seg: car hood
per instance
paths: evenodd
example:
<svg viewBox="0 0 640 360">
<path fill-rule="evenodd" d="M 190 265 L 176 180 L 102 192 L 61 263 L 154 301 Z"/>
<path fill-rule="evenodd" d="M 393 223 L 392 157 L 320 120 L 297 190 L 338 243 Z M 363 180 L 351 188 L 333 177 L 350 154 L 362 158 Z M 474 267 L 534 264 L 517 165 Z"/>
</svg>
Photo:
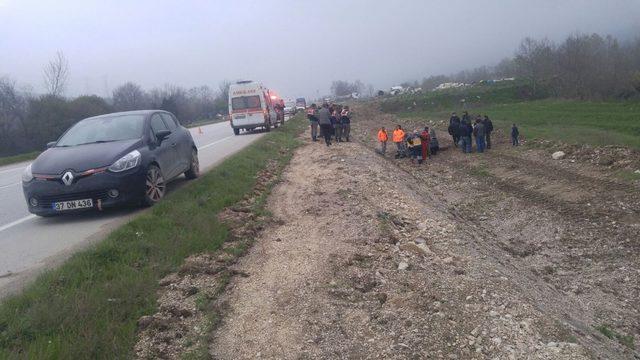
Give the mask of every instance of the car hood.
<svg viewBox="0 0 640 360">
<path fill-rule="evenodd" d="M 60 174 L 66 170 L 72 170 L 75 172 L 82 172 L 87 170 L 106 167 L 111 165 L 122 156 L 139 147 L 142 143 L 142 139 L 134 139 L 112 142 L 88 144 L 69 147 L 56 147 L 50 148 L 43 152 L 32 164 L 32 173 L 36 174 L 51 175 L 56 175 Z"/>
</svg>

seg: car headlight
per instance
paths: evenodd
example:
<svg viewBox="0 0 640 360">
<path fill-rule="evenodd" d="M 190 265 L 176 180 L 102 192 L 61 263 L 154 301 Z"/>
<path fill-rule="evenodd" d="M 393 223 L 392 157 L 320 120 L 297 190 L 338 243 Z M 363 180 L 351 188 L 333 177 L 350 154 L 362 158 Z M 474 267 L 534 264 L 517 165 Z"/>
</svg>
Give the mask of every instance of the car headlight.
<svg viewBox="0 0 640 360">
<path fill-rule="evenodd" d="M 34 178 L 32 172 L 31 168 L 31 164 L 29 164 L 24 170 L 22 174 L 22 181 L 25 182 L 29 182 Z"/>
<path fill-rule="evenodd" d="M 140 164 L 141 154 L 138 150 L 134 150 L 121 158 L 112 164 L 108 169 L 113 172 L 120 172 L 128 170 L 134 168 Z"/>
</svg>

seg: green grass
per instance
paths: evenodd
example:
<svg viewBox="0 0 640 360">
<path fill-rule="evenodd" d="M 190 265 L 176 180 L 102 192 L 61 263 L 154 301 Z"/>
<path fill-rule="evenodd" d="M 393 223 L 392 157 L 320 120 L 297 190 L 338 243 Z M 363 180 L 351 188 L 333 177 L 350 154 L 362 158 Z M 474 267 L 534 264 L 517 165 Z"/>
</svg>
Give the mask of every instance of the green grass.
<svg viewBox="0 0 640 360">
<path fill-rule="evenodd" d="M 623 335 L 612 329 L 607 325 L 603 324 L 595 327 L 598 331 L 608 338 L 613 340 L 617 340 L 617 341 L 631 349 L 635 349 L 634 338 L 632 335 Z"/>
<path fill-rule="evenodd" d="M 511 124 L 516 123 L 522 136 L 529 139 L 535 138 L 562 141 L 570 144 L 619 145 L 640 148 L 640 102 L 637 98 L 623 101 L 578 101 L 551 99 L 541 99 L 548 96 L 543 88 L 536 96 L 532 95 L 528 85 L 520 81 L 478 85 L 471 87 L 426 93 L 419 95 L 405 95 L 387 98 L 379 102 L 382 111 L 398 114 L 405 117 L 423 117 L 433 120 L 448 120 L 451 112 L 456 111 L 460 115 L 463 110 L 461 99 L 465 100 L 465 107 L 471 115 L 486 114 L 493 120 L 495 126 L 509 133 Z"/>
<path fill-rule="evenodd" d="M 171 194 L 161 203 L 110 234 L 106 239 L 89 249 L 76 254 L 57 269 L 45 273 L 19 295 L 6 299 L 0 306 L 0 359 L 94 359 L 133 358 L 132 349 L 136 339 L 136 322 L 138 318 L 155 312 L 159 279 L 176 269 L 188 255 L 219 249 L 228 236 L 228 229 L 217 221 L 217 212 L 237 202 L 254 186 L 256 175 L 271 158 L 284 165 L 291 158 L 293 150 L 300 142 L 295 138 L 305 124 L 299 116 L 280 129 L 272 132 L 230 158 L 208 173 Z"/>
<path fill-rule="evenodd" d="M 627 181 L 635 181 L 640 180 L 640 173 L 635 172 L 630 170 L 623 169 L 616 172 L 616 175 L 620 178 Z"/>
<path fill-rule="evenodd" d="M 557 140 L 573 144 L 589 144 L 598 146 L 611 145 L 622 145 L 640 149 L 640 102 L 634 101 L 606 102 L 595 102 L 552 100 L 538 100 L 534 101 L 487 105 L 468 110 L 470 114 L 486 114 L 493 120 L 495 128 L 500 128 L 509 134 L 511 124 L 516 123 L 520 129 L 520 134 L 526 138 Z M 431 119 L 448 119 L 451 111 L 462 112 L 456 108 L 452 108 L 445 111 L 439 110 L 435 111 L 407 112 L 400 114 L 406 117 L 425 117 Z"/>
<path fill-rule="evenodd" d="M 31 152 L 13 156 L 5 157 L 0 157 L 0 166 L 2 166 L 16 163 L 23 162 L 35 159 L 40 153 L 41 152 L 35 151 Z"/>
<path fill-rule="evenodd" d="M 473 175 L 477 177 L 489 177 L 491 174 L 484 164 L 478 164 L 480 165 L 471 168 L 470 171 L 471 175 Z"/>
</svg>

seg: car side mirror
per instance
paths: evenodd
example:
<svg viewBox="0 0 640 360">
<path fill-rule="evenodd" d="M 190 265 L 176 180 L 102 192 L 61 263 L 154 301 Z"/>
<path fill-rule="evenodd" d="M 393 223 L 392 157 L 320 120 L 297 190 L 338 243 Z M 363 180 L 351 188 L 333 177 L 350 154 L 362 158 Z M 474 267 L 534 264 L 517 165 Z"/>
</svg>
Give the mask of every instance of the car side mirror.
<svg viewBox="0 0 640 360">
<path fill-rule="evenodd" d="M 156 137 L 159 143 L 160 143 L 168 137 L 171 133 L 171 131 L 167 130 L 162 130 L 155 133 L 155 135 Z"/>
<path fill-rule="evenodd" d="M 47 148 L 51 148 L 55 146 L 57 142 L 55 141 L 51 141 L 53 142 L 48 142 L 46 145 Z"/>
</svg>

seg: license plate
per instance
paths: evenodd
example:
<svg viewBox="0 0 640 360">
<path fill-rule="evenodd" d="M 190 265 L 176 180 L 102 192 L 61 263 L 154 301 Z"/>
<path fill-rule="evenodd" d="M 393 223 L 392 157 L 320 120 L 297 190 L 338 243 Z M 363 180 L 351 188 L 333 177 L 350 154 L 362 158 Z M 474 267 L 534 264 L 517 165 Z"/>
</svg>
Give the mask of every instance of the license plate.
<svg viewBox="0 0 640 360">
<path fill-rule="evenodd" d="M 52 204 L 52 208 L 57 211 L 62 211 L 78 209 L 89 208 L 93 208 L 93 203 L 92 199 L 82 199 L 80 200 L 74 200 L 68 201 L 56 202 Z"/>
</svg>

